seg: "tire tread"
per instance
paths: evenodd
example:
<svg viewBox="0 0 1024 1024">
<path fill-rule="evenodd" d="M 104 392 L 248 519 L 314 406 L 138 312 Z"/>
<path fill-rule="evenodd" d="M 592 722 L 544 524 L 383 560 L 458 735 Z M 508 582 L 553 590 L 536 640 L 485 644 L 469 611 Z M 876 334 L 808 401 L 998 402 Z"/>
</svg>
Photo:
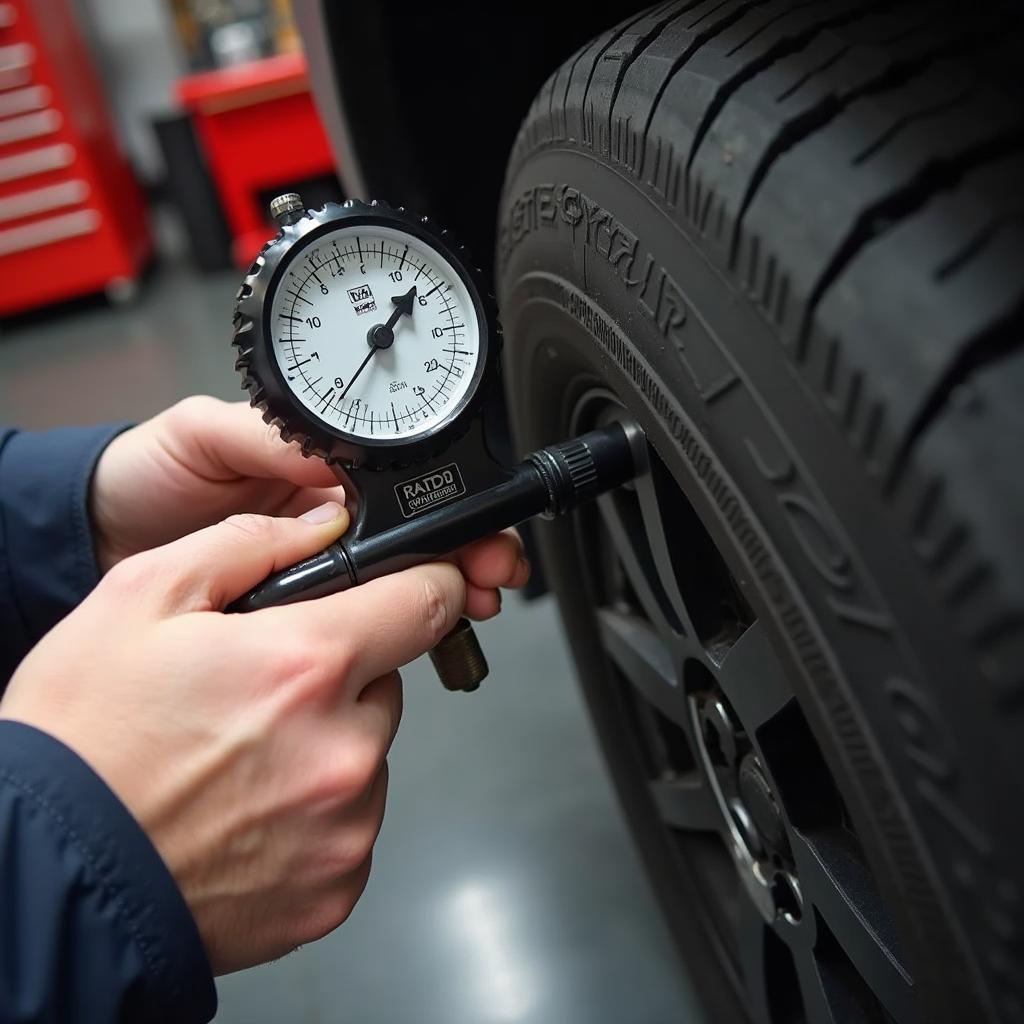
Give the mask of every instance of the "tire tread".
<svg viewBox="0 0 1024 1024">
<path fill-rule="evenodd" d="M 1021 245 L 1024 127 L 1019 106 L 999 94 L 994 57 L 1020 19 L 999 3 L 958 18 L 956 4 L 866 3 L 849 0 L 679 0 L 652 9 L 599 36 L 549 79 L 515 144 L 508 177 L 539 148 L 570 145 L 594 151 L 629 173 L 692 233 L 761 310 L 888 500 L 903 508 L 902 490 L 909 489 L 925 506 L 955 504 L 964 465 L 942 466 L 918 454 L 921 442 L 943 423 L 951 395 L 975 374 L 1021 344 L 1024 280 L 1011 280 L 1004 269 Z M 862 294 L 917 252 L 891 301 L 902 301 L 910 288 L 923 309 L 966 305 L 975 317 L 943 341 L 940 361 L 922 344 L 879 347 L 872 329 L 860 328 L 842 293 Z M 956 535 L 988 566 L 987 585 L 1007 590 L 1007 577 L 1020 572 L 986 544 L 984 532 L 964 523 Z M 808 221 L 821 226 L 808 253 L 794 262 L 791 208 L 798 199 Z M 935 572 L 953 541 L 916 545 Z M 729 139 L 744 130 L 749 144 L 742 154 L 729 155 Z M 930 232 L 941 236 L 943 259 L 924 249 Z M 684 76 L 692 87 L 687 105 L 672 94 Z M 1004 268 L 993 285 L 979 292 L 979 280 Z M 824 215 L 837 194 L 843 201 L 841 212 Z M 877 314 L 900 326 L 891 306 Z M 903 522 L 909 536 L 917 537 L 912 520 L 920 509 Z"/>
<path fill-rule="evenodd" d="M 977 699 L 990 704 L 994 744 L 1011 750 L 1024 712 L 1024 556 L 1019 520 L 1024 504 L 1020 451 L 1024 427 L 1024 188 L 1024 105 L 1018 84 L 1022 12 L 998 0 L 966 8 L 953 2 L 822 0 L 679 0 L 662 4 L 605 33 L 553 75 L 516 140 L 507 177 L 511 183 L 523 163 L 545 148 L 579 148 L 606 160 L 658 205 L 762 314 L 797 373 L 826 410 L 918 559 L 937 601 L 974 657 Z M 1019 995 L 1018 984 L 1005 978 L 993 991 L 1008 1007 Z"/>
</svg>

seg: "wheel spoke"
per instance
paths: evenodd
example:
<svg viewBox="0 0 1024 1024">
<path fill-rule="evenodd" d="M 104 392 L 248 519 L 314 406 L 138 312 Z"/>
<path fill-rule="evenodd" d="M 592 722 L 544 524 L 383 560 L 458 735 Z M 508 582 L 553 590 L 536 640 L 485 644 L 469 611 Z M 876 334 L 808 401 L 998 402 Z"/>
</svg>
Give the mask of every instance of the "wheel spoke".
<svg viewBox="0 0 1024 1024">
<path fill-rule="evenodd" d="M 803 951 L 795 955 L 797 982 L 807 1024 L 849 1024 L 865 1019 L 860 1013 L 855 1016 L 840 1010 L 829 997 L 825 989 L 825 984 L 814 956 L 808 951 Z"/>
<path fill-rule="evenodd" d="M 685 775 L 655 779 L 648 784 L 663 823 L 672 828 L 684 831 L 720 831 L 722 824 L 721 812 L 709 788 L 699 773 L 695 771 Z"/>
<path fill-rule="evenodd" d="M 689 611 L 679 586 L 658 490 L 657 474 L 663 472 L 658 464 L 652 464 L 649 471 L 635 480 L 634 484 L 644 531 L 653 558 L 659 584 L 668 606 L 680 632 L 696 641 L 697 634 Z"/>
<path fill-rule="evenodd" d="M 792 691 L 781 664 L 769 641 L 762 623 L 758 620 L 748 627 L 730 648 L 719 668 L 718 678 L 724 692 L 748 731 L 756 733 L 757 729 L 777 715 L 792 698 Z"/>
<path fill-rule="evenodd" d="M 638 616 L 602 607 L 597 613 L 603 647 L 617 667 L 646 700 L 656 707 L 664 716 L 684 728 L 687 721 L 685 701 L 681 692 L 672 653 L 650 624 Z"/>
<path fill-rule="evenodd" d="M 768 993 L 769 975 L 769 943 L 776 940 L 754 904 L 741 893 L 737 929 L 739 966 L 743 979 L 744 995 L 749 1015 L 754 1024 L 768 1024 L 772 1019 Z"/>
<path fill-rule="evenodd" d="M 809 835 L 798 832 L 792 845 L 807 913 L 812 905 L 819 923 L 815 952 L 822 973 L 836 979 L 843 1001 L 856 1003 L 858 999 L 857 985 L 868 991 L 898 1024 L 912 1024 L 919 1019 L 914 1003 L 912 979 L 898 957 L 893 927 L 868 869 L 853 838 L 842 829 L 838 828 Z"/>
<path fill-rule="evenodd" d="M 683 636 L 683 627 L 662 582 L 664 570 L 660 568 L 649 543 L 639 505 L 633 495 L 625 490 L 604 495 L 598 499 L 598 507 L 614 548 L 621 562 L 627 578 L 646 616 L 658 631 L 666 638 Z"/>
</svg>

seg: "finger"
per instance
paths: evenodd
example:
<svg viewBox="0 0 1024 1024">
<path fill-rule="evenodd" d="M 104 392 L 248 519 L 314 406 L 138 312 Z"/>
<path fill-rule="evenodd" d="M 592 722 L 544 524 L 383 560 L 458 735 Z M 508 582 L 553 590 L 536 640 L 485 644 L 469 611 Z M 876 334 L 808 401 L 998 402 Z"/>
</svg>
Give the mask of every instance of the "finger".
<svg viewBox="0 0 1024 1024">
<path fill-rule="evenodd" d="M 506 530 L 465 546 L 454 553 L 453 560 L 462 570 L 470 583 L 480 588 L 519 587 L 524 585 L 529 575 L 529 565 L 525 558 L 522 541 L 516 530 Z"/>
<path fill-rule="evenodd" d="M 247 477 L 286 480 L 297 486 L 327 487 L 338 482 L 332 471 L 321 459 L 304 457 L 298 445 L 284 442 L 277 427 L 263 422 L 260 412 L 244 402 L 228 403 L 204 395 L 184 400 L 156 419 L 162 442 L 181 461 L 199 475 L 217 481 L 235 480 Z"/>
<path fill-rule="evenodd" d="M 371 719 L 376 732 L 383 738 L 381 758 L 386 757 L 397 732 L 401 719 L 403 707 L 403 698 L 401 677 L 397 670 L 373 680 L 365 686 L 359 696 L 357 706 L 359 714 Z"/>
<path fill-rule="evenodd" d="M 321 551 L 340 536 L 348 526 L 348 512 L 336 502 L 329 502 L 299 518 L 279 518 L 248 514 L 233 516 L 220 523 L 120 563 L 110 575 L 118 574 L 114 579 L 131 578 L 141 589 L 159 593 L 164 610 L 173 612 L 219 610 L 274 572 Z"/>
<path fill-rule="evenodd" d="M 372 856 L 372 847 L 379 836 L 385 814 L 389 784 L 389 767 L 386 759 L 384 760 L 368 794 L 365 810 L 365 815 L 370 827 L 371 833 L 370 841 L 371 849 L 367 856 Z"/>
<path fill-rule="evenodd" d="M 385 812 L 389 781 L 389 767 L 385 756 L 381 761 L 379 768 L 363 799 L 356 806 L 350 805 L 345 816 L 350 822 L 354 816 L 366 822 L 371 830 L 370 839 L 370 844 L 376 841 Z"/>
<path fill-rule="evenodd" d="M 467 597 L 465 609 L 466 616 L 477 621 L 483 621 L 494 617 L 500 612 L 502 605 L 501 593 L 498 589 L 482 588 L 468 584 L 467 589 Z"/>
<path fill-rule="evenodd" d="M 432 648 L 455 624 L 463 612 L 466 598 L 466 584 L 462 573 L 451 563 L 435 562 L 418 566 L 365 583 L 352 590 L 310 601 L 254 613 L 263 616 L 269 630 L 295 630 L 326 651 L 333 649 L 340 663 L 345 664 L 345 692 L 357 698 L 368 683 L 401 667 Z"/>
<path fill-rule="evenodd" d="M 329 487 L 306 487 L 295 490 L 290 488 L 286 498 L 280 503 L 274 511 L 275 515 L 294 518 L 328 501 L 334 501 L 340 504 L 345 504 L 345 489 L 340 485 Z"/>
</svg>

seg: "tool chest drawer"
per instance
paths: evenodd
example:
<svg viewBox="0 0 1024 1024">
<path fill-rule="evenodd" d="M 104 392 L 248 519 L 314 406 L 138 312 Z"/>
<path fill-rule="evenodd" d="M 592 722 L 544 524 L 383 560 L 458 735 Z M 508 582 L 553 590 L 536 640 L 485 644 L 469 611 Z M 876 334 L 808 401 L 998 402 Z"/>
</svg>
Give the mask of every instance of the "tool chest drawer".
<svg viewBox="0 0 1024 1024">
<path fill-rule="evenodd" d="M 141 272 L 152 250 L 142 194 L 119 147 L 93 63 L 67 0 L 0 0 L 0 317 L 133 281 Z"/>
</svg>

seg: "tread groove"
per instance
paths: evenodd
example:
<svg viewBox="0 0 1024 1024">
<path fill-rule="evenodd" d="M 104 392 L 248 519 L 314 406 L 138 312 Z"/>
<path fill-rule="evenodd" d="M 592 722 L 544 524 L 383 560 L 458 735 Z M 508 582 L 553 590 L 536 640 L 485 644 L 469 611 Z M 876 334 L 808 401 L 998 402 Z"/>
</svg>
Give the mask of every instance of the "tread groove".
<svg viewBox="0 0 1024 1024">
<path fill-rule="evenodd" d="M 825 127 L 856 101 L 904 85 L 922 72 L 937 58 L 957 55 L 970 49 L 963 41 L 950 38 L 944 44 L 903 61 L 895 61 L 880 74 L 839 97 L 831 93 L 817 104 L 782 126 L 776 137 L 766 149 L 748 180 L 733 227 L 729 259 L 730 267 L 734 268 L 738 249 L 740 245 L 745 215 L 759 193 L 760 187 L 779 158 L 815 132 Z M 970 42 L 976 46 L 977 39 Z"/>
<path fill-rule="evenodd" d="M 967 531 L 961 524 L 957 524 L 933 542 L 925 545 L 922 555 L 928 563 L 932 571 L 939 571 L 967 542 Z"/>
<path fill-rule="evenodd" d="M 799 51 L 824 29 L 843 24 L 863 16 L 866 11 L 852 9 L 808 26 L 794 36 L 780 39 L 757 58 L 752 60 L 719 87 L 701 116 L 687 160 L 687 172 L 691 168 L 702 142 L 714 121 L 730 97 L 745 83 L 783 57 Z M 815 5 L 802 3 L 782 12 L 779 16 L 769 21 L 762 29 L 766 29 L 794 12 Z M 754 38 L 760 31 L 749 38 Z"/>
<path fill-rule="evenodd" d="M 698 34 L 694 39 L 674 61 L 659 86 L 649 108 L 641 133 L 641 153 L 646 155 L 647 141 L 652 123 L 664 94 L 675 75 L 708 41 L 737 21 L 750 10 L 761 5 L 766 0 L 745 0 L 708 29 Z M 692 31 L 703 19 L 721 10 L 731 0 L 722 1 L 695 22 L 686 27 Z M 643 177 L 641 165 L 639 177 Z"/>
<path fill-rule="evenodd" d="M 775 103 L 781 104 L 790 98 L 804 86 L 808 81 L 833 67 L 851 52 L 851 46 L 846 45 L 824 61 L 808 70 L 805 74 L 798 78 L 796 82 L 775 97 Z"/>
<path fill-rule="evenodd" d="M 937 282 L 941 282 L 954 275 L 980 254 L 996 237 L 1000 232 L 1010 225 L 1024 222 L 1024 214 L 1015 214 L 1007 218 L 994 217 L 977 232 L 962 248 L 936 269 L 934 277 Z"/>
<path fill-rule="evenodd" d="M 595 72 L 601 60 L 615 42 L 646 16 L 646 12 L 641 12 L 632 19 L 622 23 L 610 30 L 608 39 L 595 55 L 589 69 L 580 104 L 581 125 L 583 139 L 586 140 L 586 129 L 589 94 Z M 592 126 L 591 131 L 591 139 L 595 141 L 594 134 Z"/>
<path fill-rule="evenodd" d="M 1024 335 L 1024 297 L 1007 316 L 964 348 L 937 382 L 911 422 L 897 450 L 883 482 L 883 493 L 891 494 L 904 473 L 906 465 L 919 439 L 947 405 L 954 391 L 983 366 L 991 364 L 1019 346 Z"/>
<path fill-rule="evenodd" d="M 992 573 L 991 567 L 984 563 L 975 562 L 962 571 L 959 575 L 954 577 L 944 589 L 944 596 L 947 602 L 956 604 L 962 603 L 986 583 L 991 581 Z"/>
<path fill-rule="evenodd" d="M 568 122 L 567 118 L 568 96 L 575 73 L 576 68 L 581 60 L 589 49 L 589 45 L 581 48 L 573 58 L 570 68 L 569 73 L 566 77 L 566 83 L 564 92 L 563 92 L 561 113 L 562 119 L 562 131 L 559 137 L 563 139 L 568 138 Z"/>
<path fill-rule="evenodd" d="M 723 6 L 730 2 L 730 0 L 719 0 L 719 3 L 703 14 L 694 22 L 691 23 L 686 27 L 691 30 L 696 28 L 702 21 L 718 12 Z"/>
<path fill-rule="evenodd" d="M 914 534 L 922 538 L 926 535 L 935 515 L 944 490 L 942 482 L 936 479 L 931 479 L 925 486 L 912 520 L 911 527 Z"/>
<path fill-rule="evenodd" d="M 974 88 L 967 88 L 953 96 L 925 107 L 911 114 L 906 114 L 897 119 L 892 125 L 875 140 L 855 155 L 852 161 L 853 166 L 861 165 L 879 152 L 907 127 L 936 114 L 945 112 L 968 100 L 971 96 L 977 94 Z"/>
<path fill-rule="evenodd" d="M 1022 143 L 1019 134 L 980 141 L 954 156 L 930 160 L 922 169 L 883 198 L 871 204 L 860 212 L 853 226 L 828 262 L 812 288 L 801 319 L 795 351 L 797 360 L 803 361 L 806 356 L 812 330 L 814 313 L 826 292 L 865 245 L 886 233 L 902 220 L 918 210 L 935 194 L 955 186 L 967 172 L 1016 151 Z"/>
<path fill-rule="evenodd" d="M 803 0 L 785 8 L 777 14 L 763 23 L 724 54 L 726 59 L 732 58 L 735 54 L 748 45 L 780 21 L 791 15 L 795 11 L 818 5 L 819 0 Z"/>
<path fill-rule="evenodd" d="M 623 81 L 629 68 L 636 60 L 640 59 L 651 43 L 673 22 L 684 15 L 686 11 L 697 5 L 702 0 L 690 0 L 680 10 L 679 5 L 670 1 L 648 12 L 647 16 L 654 16 L 660 19 L 639 39 L 632 53 L 625 60 L 621 61 L 608 103 L 608 126 L 609 140 L 611 139 L 611 124 L 616 101 Z M 663 17 L 668 11 L 672 12 Z M 611 146 L 609 141 L 609 151 Z"/>
</svg>

